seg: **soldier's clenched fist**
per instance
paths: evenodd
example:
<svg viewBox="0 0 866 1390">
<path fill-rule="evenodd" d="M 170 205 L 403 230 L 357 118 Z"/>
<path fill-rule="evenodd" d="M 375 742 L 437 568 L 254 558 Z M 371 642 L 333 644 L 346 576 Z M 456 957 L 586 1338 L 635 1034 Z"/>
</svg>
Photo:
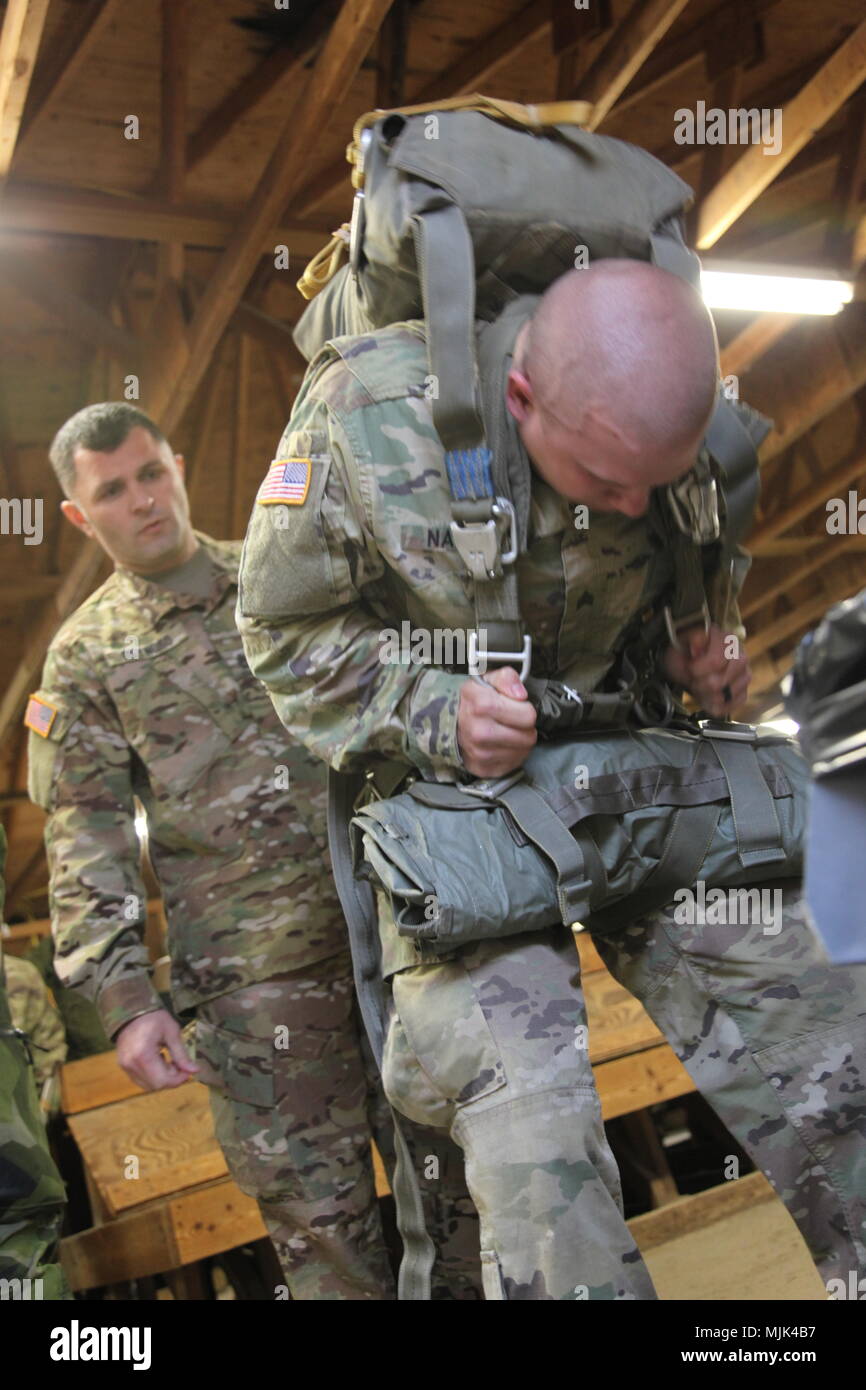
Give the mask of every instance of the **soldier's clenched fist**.
<svg viewBox="0 0 866 1390">
<path fill-rule="evenodd" d="M 483 682 L 470 679 L 461 687 L 457 722 L 458 740 L 464 764 L 469 771 L 479 777 L 503 776 L 521 766 L 537 741 L 536 712 L 516 671 L 510 667 L 503 667 L 490 673 Z"/>
</svg>

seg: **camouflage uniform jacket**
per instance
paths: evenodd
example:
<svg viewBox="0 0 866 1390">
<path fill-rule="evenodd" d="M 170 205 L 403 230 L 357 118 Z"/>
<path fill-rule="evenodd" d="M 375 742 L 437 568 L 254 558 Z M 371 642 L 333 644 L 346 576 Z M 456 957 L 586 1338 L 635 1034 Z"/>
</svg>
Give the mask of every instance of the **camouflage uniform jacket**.
<svg viewBox="0 0 866 1390">
<path fill-rule="evenodd" d="M 37 968 L 28 960 L 13 956 L 4 956 L 8 1004 L 14 1025 L 27 1035 L 32 1049 L 35 1078 L 38 1088 L 47 1079 L 53 1076 L 56 1067 L 66 1060 L 67 1046 L 61 1017 Z"/>
<path fill-rule="evenodd" d="M 63 624 L 49 648 L 35 718 L 45 731 L 30 733 L 30 796 L 50 813 L 46 828 L 56 971 L 64 983 L 79 987 L 96 1002 L 109 1035 L 137 1015 L 162 1006 L 150 980 L 142 934 L 146 905 L 134 819 L 137 796 L 146 810 L 150 856 L 161 887 L 169 927 L 173 1003 L 182 1012 L 205 1000 L 330 956 L 345 946 L 344 927 L 327 860 L 324 769 L 299 745 L 289 744 L 264 689 L 248 668 L 234 622 L 239 542 L 218 542 L 196 532 L 216 571 L 208 598 L 174 592 L 121 567 Z"/>
<path fill-rule="evenodd" d="M 409 635 L 474 629 L 473 590 L 449 533 L 450 499 L 444 456 L 426 393 L 429 369 L 422 323 L 408 323 L 327 344 L 310 365 L 277 454 L 308 476 L 303 498 L 273 504 L 281 489 L 261 486 L 245 541 L 239 580 L 238 623 L 252 670 L 262 678 L 289 733 L 339 770 L 368 770 L 378 758 L 413 764 L 428 778 L 455 780 L 463 766 L 457 738 L 458 699 L 466 675 L 408 659 L 384 660 L 394 649 L 391 635 L 408 621 Z M 597 688 L 612 664 L 614 644 L 628 621 L 653 596 L 645 592 L 651 543 L 645 519 L 592 511 L 588 526 L 577 530 L 572 506 L 532 472 L 528 546 L 517 562 L 521 614 L 533 641 L 533 675 L 560 677 L 586 690 Z M 417 963 L 414 947 L 391 932 L 384 944 L 385 972 Z"/>
<path fill-rule="evenodd" d="M 322 348 L 308 371 L 277 454 L 280 459 L 299 460 L 310 473 L 305 500 L 272 506 L 261 487 L 241 559 L 238 622 L 252 669 L 262 678 L 288 731 L 339 770 L 365 770 L 377 757 L 402 760 L 441 780 L 453 780 L 462 763 L 456 733 L 458 697 L 465 675 L 410 660 L 385 660 L 405 620 L 413 631 L 433 634 L 475 627 L 472 588 L 449 533 L 450 499 L 444 456 L 424 391 L 429 372 L 421 323 L 394 325 L 364 337 L 338 339 Z M 614 643 L 634 613 L 653 596 L 644 592 L 651 546 L 645 519 L 593 511 L 588 526 L 577 530 L 572 506 L 532 472 L 529 546 L 517 561 L 520 609 L 533 643 L 532 674 L 565 679 L 589 691 L 598 687 L 612 663 Z"/>
</svg>

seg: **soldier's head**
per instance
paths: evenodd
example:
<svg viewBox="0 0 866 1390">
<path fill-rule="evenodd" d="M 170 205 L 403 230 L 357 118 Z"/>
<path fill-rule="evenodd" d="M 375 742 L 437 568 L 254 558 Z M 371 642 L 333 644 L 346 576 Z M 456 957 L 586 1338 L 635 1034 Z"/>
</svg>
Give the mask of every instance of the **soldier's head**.
<svg viewBox="0 0 866 1390">
<path fill-rule="evenodd" d="M 644 262 L 611 258 L 560 277 L 542 297 L 532 318 L 519 333 L 505 398 L 536 471 L 554 489 L 569 500 L 600 510 L 640 516 L 648 507 L 650 488 L 678 479 L 692 467 L 715 404 L 718 378 L 718 351 L 713 321 L 699 294 L 681 278 Z"/>
<path fill-rule="evenodd" d="M 142 574 L 155 574 L 181 564 L 193 554 L 197 544 L 190 522 L 189 505 L 184 484 L 184 459 L 173 452 L 161 431 L 145 413 L 121 401 L 89 405 L 75 414 L 57 432 L 48 455 L 66 498 L 60 505 L 66 519 L 89 537 L 98 541 L 114 562 Z"/>
</svg>

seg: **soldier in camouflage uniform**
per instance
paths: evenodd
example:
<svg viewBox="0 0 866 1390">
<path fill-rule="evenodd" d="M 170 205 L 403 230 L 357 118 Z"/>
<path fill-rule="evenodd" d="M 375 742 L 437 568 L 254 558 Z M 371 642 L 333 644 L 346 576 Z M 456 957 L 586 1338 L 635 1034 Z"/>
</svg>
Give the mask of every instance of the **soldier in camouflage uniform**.
<svg viewBox="0 0 866 1390">
<path fill-rule="evenodd" d="M 408 620 L 415 633 L 474 629 L 472 589 L 449 535 L 450 495 L 442 447 L 433 424 L 423 324 L 408 323 L 327 344 L 311 364 L 277 454 L 287 473 L 273 464 L 253 510 L 240 570 L 239 623 L 252 669 L 264 680 L 288 732 L 336 768 L 366 774 L 393 789 L 395 761 L 436 781 L 505 774 L 522 763 L 535 741 L 535 713 L 515 669 L 500 666 L 481 683 L 460 671 L 384 658 L 383 636 Z M 524 296 L 478 334 L 483 386 L 504 418 L 512 486 L 532 488 L 528 543 L 516 562 L 521 612 L 533 644 L 532 672 L 586 690 L 599 689 L 624 626 L 656 596 L 647 591 L 651 542 L 644 518 L 651 488 L 682 476 L 692 464 L 715 399 L 717 360 L 712 322 L 694 291 L 659 268 L 618 260 L 566 275 L 540 301 Z M 653 1286 L 623 1219 L 618 1172 L 604 1135 L 585 1039 L 586 1018 L 573 943 L 564 928 L 488 941 L 436 958 L 397 932 L 388 898 L 377 895 L 383 972 L 391 990 L 383 1072 L 386 1094 L 403 1114 L 448 1129 L 464 1151 L 468 1186 L 479 1209 L 486 1297 L 498 1299 L 652 1298 Z M 788 1204 L 825 1279 L 863 1265 L 866 1185 L 866 977 L 828 968 L 803 922 L 797 885 L 784 883 L 781 930 L 770 936 L 759 926 L 682 928 L 671 909 L 654 913 L 600 946 L 616 976 L 645 1003 L 702 1091 Z M 746 695 L 749 663 L 728 650 L 723 627 L 687 631 L 687 646 L 658 654 L 663 672 L 713 714 L 728 714 Z M 744 634 L 733 601 L 720 618 L 729 632 Z M 589 507 L 589 525 L 577 527 L 573 503 Z M 286 497 L 288 479 L 302 491 Z"/>
<path fill-rule="evenodd" d="M 72 1297 L 56 1256 L 65 1205 L 64 1185 L 51 1156 L 35 1089 L 27 1038 L 18 1035 L 8 1006 L 4 971 L 5 963 L 0 941 L 0 1299 L 29 1297 L 63 1301 Z M 5 887 L 6 835 L 0 824 L 0 921 Z"/>
<path fill-rule="evenodd" d="M 28 703 L 30 796 L 48 812 L 46 835 L 57 975 L 94 1000 L 123 1067 L 148 1089 L 180 1084 L 193 1074 L 209 1085 L 217 1135 L 238 1186 L 257 1198 L 294 1299 L 391 1299 L 395 1291 L 381 1229 L 371 1163 L 367 1081 L 361 1058 L 345 926 L 328 867 L 324 767 L 301 745 L 288 741 L 265 693 L 247 667 L 234 619 L 239 542 L 218 542 L 191 529 L 180 459 L 147 417 L 122 403 L 88 407 L 68 421 L 52 444 L 52 463 L 69 498 L 62 506 L 67 517 L 104 546 L 117 568 L 63 625 L 50 646 L 40 689 Z M 196 1018 L 196 1066 L 188 1056 L 177 1024 L 154 990 L 142 936 L 146 907 L 135 821 L 135 797 L 146 810 L 150 857 L 160 884 L 169 928 L 172 1000 L 180 1016 Z"/>
<path fill-rule="evenodd" d="M 53 1078 L 57 1068 L 66 1060 L 67 1048 L 62 1020 L 36 967 L 28 960 L 17 957 L 7 957 L 5 963 L 7 1000 L 14 1024 L 29 1036 L 34 1055 L 34 1075 L 37 1087 L 41 1090 L 45 1082 Z"/>
</svg>

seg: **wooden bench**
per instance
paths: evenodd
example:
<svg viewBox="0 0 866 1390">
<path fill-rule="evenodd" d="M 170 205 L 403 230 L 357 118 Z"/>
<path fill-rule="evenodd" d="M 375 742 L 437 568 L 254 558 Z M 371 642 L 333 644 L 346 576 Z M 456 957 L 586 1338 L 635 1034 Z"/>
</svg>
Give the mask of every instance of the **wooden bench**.
<svg viewBox="0 0 866 1390">
<path fill-rule="evenodd" d="M 213 1131 L 207 1089 L 196 1081 L 162 1092 L 144 1093 L 119 1068 L 114 1051 L 65 1065 L 62 1075 L 62 1105 L 82 1157 L 96 1225 L 62 1241 L 62 1261 L 73 1289 L 83 1289 L 175 1270 L 267 1235 L 255 1201 L 241 1193 L 230 1177 Z M 691 1197 L 681 1198 L 662 1185 L 664 1205 L 629 1222 L 662 1298 L 823 1298 L 825 1292 L 795 1225 L 761 1173 L 753 1174 Z M 578 939 L 590 1027 L 590 1054 L 606 1120 L 693 1091 L 692 1081 L 640 1004 L 610 977 L 590 940 Z M 374 1149 L 378 1193 L 388 1192 L 386 1175 Z"/>
</svg>

